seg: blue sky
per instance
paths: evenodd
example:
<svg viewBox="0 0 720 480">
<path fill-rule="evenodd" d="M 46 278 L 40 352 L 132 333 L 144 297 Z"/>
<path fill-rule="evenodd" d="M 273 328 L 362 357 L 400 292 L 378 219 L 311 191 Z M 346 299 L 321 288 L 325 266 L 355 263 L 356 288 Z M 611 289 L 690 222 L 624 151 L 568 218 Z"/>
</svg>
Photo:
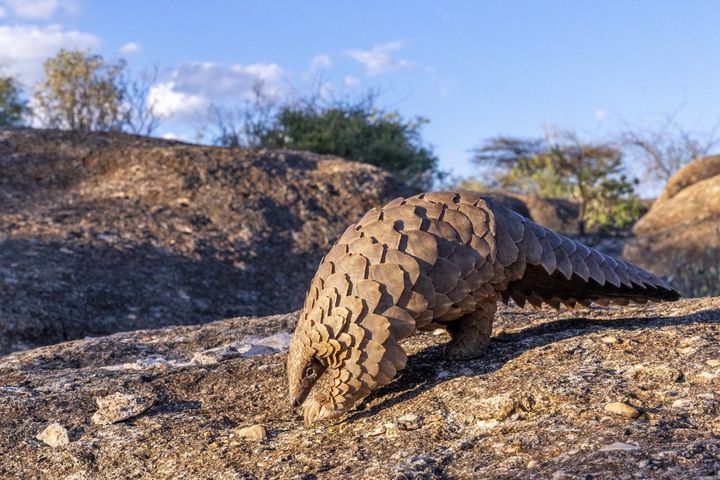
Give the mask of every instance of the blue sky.
<svg viewBox="0 0 720 480">
<path fill-rule="evenodd" d="M 334 95 L 358 93 L 369 87 L 379 87 L 384 93 L 379 102 L 408 116 L 420 115 L 430 119 L 423 136 L 435 147 L 444 169 L 463 175 L 474 173 L 469 150 L 488 137 L 500 134 L 538 136 L 546 125 L 575 129 L 592 139 L 609 138 L 626 124 L 652 126 L 661 116 L 680 109 L 677 119 L 687 128 L 709 129 L 720 120 L 720 6 L 717 2 L 621 1 L 462 1 L 446 2 L 374 1 L 352 2 L 322 1 L 160 1 L 0 0 L 0 61 L 30 85 L 39 78 L 41 61 L 60 47 L 90 48 L 109 58 L 125 57 L 136 70 L 155 62 L 162 68 L 154 94 L 167 117 L 157 134 L 192 139 L 198 113 L 210 102 L 231 105 L 243 101 L 253 80 L 261 77 L 276 92 L 308 89 L 309 79 L 322 75 Z"/>
</svg>

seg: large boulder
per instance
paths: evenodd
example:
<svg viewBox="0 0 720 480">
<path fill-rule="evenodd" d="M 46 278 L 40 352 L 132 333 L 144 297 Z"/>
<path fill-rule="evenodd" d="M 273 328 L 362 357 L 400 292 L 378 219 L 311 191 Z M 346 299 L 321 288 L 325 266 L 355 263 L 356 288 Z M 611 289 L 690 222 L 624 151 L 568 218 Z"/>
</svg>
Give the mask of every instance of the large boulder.
<svg viewBox="0 0 720 480">
<path fill-rule="evenodd" d="M 481 360 L 448 363 L 440 356 L 448 335 L 429 333 L 412 337 L 402 344 L 410 355 L 407 368 L 394 382 L 376 392 L 343 422 L 327 422 L 304 428 L 300 411 L 288 407 L 284 349 L 296 314 L 261 318 L 239 318 L 203 325 L 121 333 L 103 338 L 86 339 L 15 353 L 0 359 L 0 478 L 115 479 L 378 478 L 714 478 L 720 463 L 720 297 L 641 306 L 600 308 L 572 312 L 500 310 L 489 351 Z"/>
<path fill-rule="evenodd" d="M 33 345 L 131 329 L 206 322 L 235 315 L 267 314 L 298 309 L 319 260 L 345 228 L 375 205 L 416 192 L 379 168 L 338 158 L 291 151 L 249 151 L 201 146 L 119 134 L 88 134 L 24 129 L 0 131 L 0 353 Z"/>
<path fill-rule="evenodd" d="M 693 162 L 682 169 L 672 178 L 660 196 L 652 205 L 648 213 L 637 222 L 633 230 L 635 237 L 625 245 L 623 256 L 630 261 L 657 274 L 668 277 L 684 293 L 690 295 L 717 294 L 720 290 L 720 269 L 717 262 L 720 257 L 720 157 L 707 157 Z"/>
</svg>

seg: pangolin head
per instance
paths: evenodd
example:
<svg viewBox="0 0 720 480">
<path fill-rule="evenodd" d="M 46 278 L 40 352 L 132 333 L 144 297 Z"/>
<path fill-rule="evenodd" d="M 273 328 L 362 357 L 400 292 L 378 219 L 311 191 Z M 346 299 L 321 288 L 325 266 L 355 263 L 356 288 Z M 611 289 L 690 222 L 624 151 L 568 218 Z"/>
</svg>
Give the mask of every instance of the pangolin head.
<svg viewBox="0 0 720 480">
<path fill-rule="evenodd" d="M 320 302 L 302 311 L 289 350 L 287 365 L 290 401 L 292 407 L 303 405 L 305 423 L 310 426 L 314 421 L 325 418 L 335 418 L 343 415 L 378 386 L 390 383 L 398 368 L 394 365 L 400 361 L 404 367 L 405 353 L 390 336 L 390 324 L 388 318 L 373 314 L 367 315 L 363 302 L 356 297 L 346 301 L 335 299 L 330 302 Z"/>
</svg>

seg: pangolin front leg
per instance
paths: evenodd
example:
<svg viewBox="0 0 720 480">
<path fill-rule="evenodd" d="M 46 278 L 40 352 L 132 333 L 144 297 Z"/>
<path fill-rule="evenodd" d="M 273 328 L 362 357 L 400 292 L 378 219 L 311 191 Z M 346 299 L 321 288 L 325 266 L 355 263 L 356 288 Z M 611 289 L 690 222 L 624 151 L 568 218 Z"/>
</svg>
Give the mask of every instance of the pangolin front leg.
<svg viewBox="0 0 720 480">
<path fill-rule="evenodd" d="M 537 224 L 477 194 L 468 192 L 434 192 L 394 200 L 382 208 L 374 208 L 344 232 L 319 266 L 311 284 L 290 347 L 287 366 L 291 404 L 305 406 L 305 423 L 341 416 L 375 390 L 389 383 L 406 366 L 406 354 L 400 341 L 420 330 L 440 325 L 448 329 L 452 339 L 445 349 L 444 358 L 456 360 L 480 357 L 488 346 L 497 298 L 512 299 L 521 307 L 528 303 L 537 308 L 545 303 L 554 307 L 614 303 L 677 299 L 680 295 L 666 281 L 625 262 L 611 258 Z"/>
<path fill-rule="evenodd" d="M 492 324 L 497 307 L 495 300 L 485 302 L 478 306 L 478 310 L 465 315 L 457 320 L 448 324 L 447 330 L 451 337 L 451 341 L 444 347 L 443 356 L 446 360 L 467 360 L 477 358 L 484 354 L 490 342 L 492 328 Z"/>
</svg>

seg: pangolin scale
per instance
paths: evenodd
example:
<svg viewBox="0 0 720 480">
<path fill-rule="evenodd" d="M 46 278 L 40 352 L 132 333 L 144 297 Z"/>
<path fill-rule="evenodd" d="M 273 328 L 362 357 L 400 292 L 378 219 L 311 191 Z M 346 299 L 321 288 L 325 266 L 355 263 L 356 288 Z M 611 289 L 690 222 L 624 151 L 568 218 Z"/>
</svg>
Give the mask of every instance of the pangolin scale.
<svg viewBox="0 0 720 480">
<path fill-rule="evenodd" d="M 489 342 L 497 300 L 514 300 L 519 306 L 549 304 L 553 307 L 634 302 L 677 299 L 680 295 L 666 281 L 630 264 L 605 255 L 539 225 L 476 193 L 434 192 L 394 200 L 383 207 L 370 210 L 360 221 L 348 228 L 321 262 L 313 279 L 290 346 L 287 365 L 291 404 L 304 404 L 305 423 L 341 416 L 376 388 L 388 384 L 406 364 L 406 355 L 399 342 L 419 329 L 446 328 L 452 338 L 443 351 L 446 359 L 470 359 L 482 355 Z"/>
</svg>

